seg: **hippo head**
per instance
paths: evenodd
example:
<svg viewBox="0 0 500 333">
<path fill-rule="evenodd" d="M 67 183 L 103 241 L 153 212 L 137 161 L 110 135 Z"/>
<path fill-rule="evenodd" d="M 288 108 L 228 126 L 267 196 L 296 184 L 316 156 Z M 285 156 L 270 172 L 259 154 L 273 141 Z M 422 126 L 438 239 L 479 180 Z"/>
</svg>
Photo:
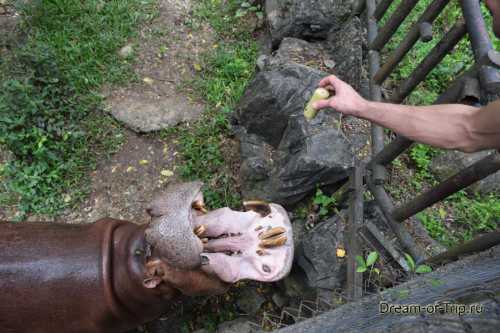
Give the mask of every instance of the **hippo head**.
<svg viewBox="0 0 500 333">
<path fill-rule="evenodd" d="M 206 272 L 218 276 L 222 281 L 233 283 L 243 279 L 249 279 L 268 282 L 278 280 L 286 276 L 290 271 L 293 258 L 293 238 L 291 224 L 286 212 L 280 205 L 256 201 L 244 202 L 245 212 L 235 211 L 228 208 L 223 208 L 208 212 L 205 208 L 201 191 L 202 182 L 171 184 L 165 192 L 157 196 L 148 208 L 148 212 L 153 219 L 146 230 L 146 240 L 151 247 L 154 255 L 177 269 L 186 270 L 201 269 Z"/>
</svg>

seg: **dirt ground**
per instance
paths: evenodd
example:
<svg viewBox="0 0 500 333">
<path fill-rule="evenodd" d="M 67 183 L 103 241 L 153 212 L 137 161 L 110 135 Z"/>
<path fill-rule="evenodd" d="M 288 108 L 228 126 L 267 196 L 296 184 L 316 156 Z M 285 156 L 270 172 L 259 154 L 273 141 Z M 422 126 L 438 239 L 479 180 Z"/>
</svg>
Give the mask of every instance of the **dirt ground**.
<svg viewBox="0 0 500 333">
<path fill-rule="evenodd" d="M 138 39 L 123 47 L 132 46 L 133 52 L 136 58 L 134 70 L 139 80 L 123 87 L 104 87 L 106 108 L 112 113 L 125 107 L 134 106 L 138 111 L 161 105 L 165 107 L 175 109 L 178 114 L 185 114 L 187 109 L 196 109 L 190 119 L 196 119 L 204 108 L 202 101 L 193 101 L 188 82 L 193 79 L 196 73 L 195 66 L 200 60 L 200 54 L 212 47 L 213 33 L 208 26 L 202 25 L 195 32 L 190 26 L 193 4 L 191 0 L 161 0 L 158 5 L 158 16 L 149 23 L 141 28 Z M 63 215 L 59 220 L 71 223 L 81 223 L 92 222 L 103 217 L 110 217 L 128 220 L 138 223 L 145 223 L 150 219 L 144 211 L 156 191 L 164 187 L 170 182 L 178 180 L 177 166 L 182 163 L 177 156 L 175 140 L 171 142 L 164 142 L 156 135 L 139 134 L 126 128 L 125 133 L 125 142 L 110 159 L 99 161 L 97 168 L 90 176 L 89 180 L 92 184 L 90 196 L 80 207 Z M 149 113 L 138 115 L 147 121 Z M 186 119 L 181 117 L 174 122 L 177 123 Z M 179 110 L 179 105 L 186 105 Z"/>
</svg>

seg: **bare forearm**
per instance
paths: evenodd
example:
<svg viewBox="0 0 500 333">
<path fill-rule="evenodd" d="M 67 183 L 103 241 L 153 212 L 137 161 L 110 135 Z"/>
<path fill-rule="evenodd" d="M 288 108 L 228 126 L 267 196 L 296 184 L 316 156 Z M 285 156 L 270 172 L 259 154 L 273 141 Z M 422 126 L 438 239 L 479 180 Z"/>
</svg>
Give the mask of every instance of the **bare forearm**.
<svg viewBox="0 0 500 333">
<path fill-rule="evenodd" d="M 395 131 L 395 132 L 415 141 L 432 145 L 438 147 L 448 149 L 457 149 L 465 151 L 469 151 L 473 142 L 473 135 L 471 129 L 472 119 L 478 108 L 460 104 L 452 104 L 425 106 L 409 106 L 385 103 L 367 102 L 365 107 L 360 110 L 358 116 Z"/>
</svg>

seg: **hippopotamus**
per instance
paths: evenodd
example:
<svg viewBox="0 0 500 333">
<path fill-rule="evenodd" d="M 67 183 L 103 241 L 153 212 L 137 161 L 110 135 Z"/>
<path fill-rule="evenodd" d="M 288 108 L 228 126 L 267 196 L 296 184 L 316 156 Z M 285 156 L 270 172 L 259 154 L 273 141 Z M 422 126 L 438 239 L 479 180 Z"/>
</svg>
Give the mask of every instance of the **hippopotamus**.
<svg viewBox="0 0 500 333">
<path fill-rule="evenodd" d="M 152 220 L 142 226 L 128 221 L 106 218 L 90 224 L 23 223 L 0 222 L 0 288 L 2 295 L 0 305 L 0 332 L 56 333 L 61 332 L 125 332 L 164 314 L 172 301 L 181 295 L 198 296 L 224 293 L 231 284 L 241 280 L 276 281 L 286 276 L 291 268 L 294 247 L 291 223 L 285 210 L 279 205 L 255 200 L 242 203 L 246 211 L 236 211 L 225 207 L 208 212 L 203 201 L 202 182 L 174 183 L 156 196 L 147 209 Z"/>
</svg>

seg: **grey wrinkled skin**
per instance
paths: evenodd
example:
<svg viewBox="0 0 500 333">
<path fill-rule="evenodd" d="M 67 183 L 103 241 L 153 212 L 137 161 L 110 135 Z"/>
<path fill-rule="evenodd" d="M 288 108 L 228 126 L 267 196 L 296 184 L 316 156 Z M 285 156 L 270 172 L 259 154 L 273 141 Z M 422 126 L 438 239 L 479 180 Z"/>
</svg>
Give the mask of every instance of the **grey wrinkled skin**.
<svg viewBox="0 0 500 333">
<path fill-rule="evenodd" d="M 200 196 L 201 192 L 202 182 L 190 182 L 169 185 L 166 190 L 155 198 L 147 209 L 152 218 L 151 222 L 145 232 L 146 241 L 150 244 L 154 255 L 158 256 L 169 264 L 178 269 L 189 270 L 197 268 L 201 265 L 201 260 L 200 255 L 203 249 L 201 241 L 193 232 L 194 225 L 191 205 Z"/>
</svg>

